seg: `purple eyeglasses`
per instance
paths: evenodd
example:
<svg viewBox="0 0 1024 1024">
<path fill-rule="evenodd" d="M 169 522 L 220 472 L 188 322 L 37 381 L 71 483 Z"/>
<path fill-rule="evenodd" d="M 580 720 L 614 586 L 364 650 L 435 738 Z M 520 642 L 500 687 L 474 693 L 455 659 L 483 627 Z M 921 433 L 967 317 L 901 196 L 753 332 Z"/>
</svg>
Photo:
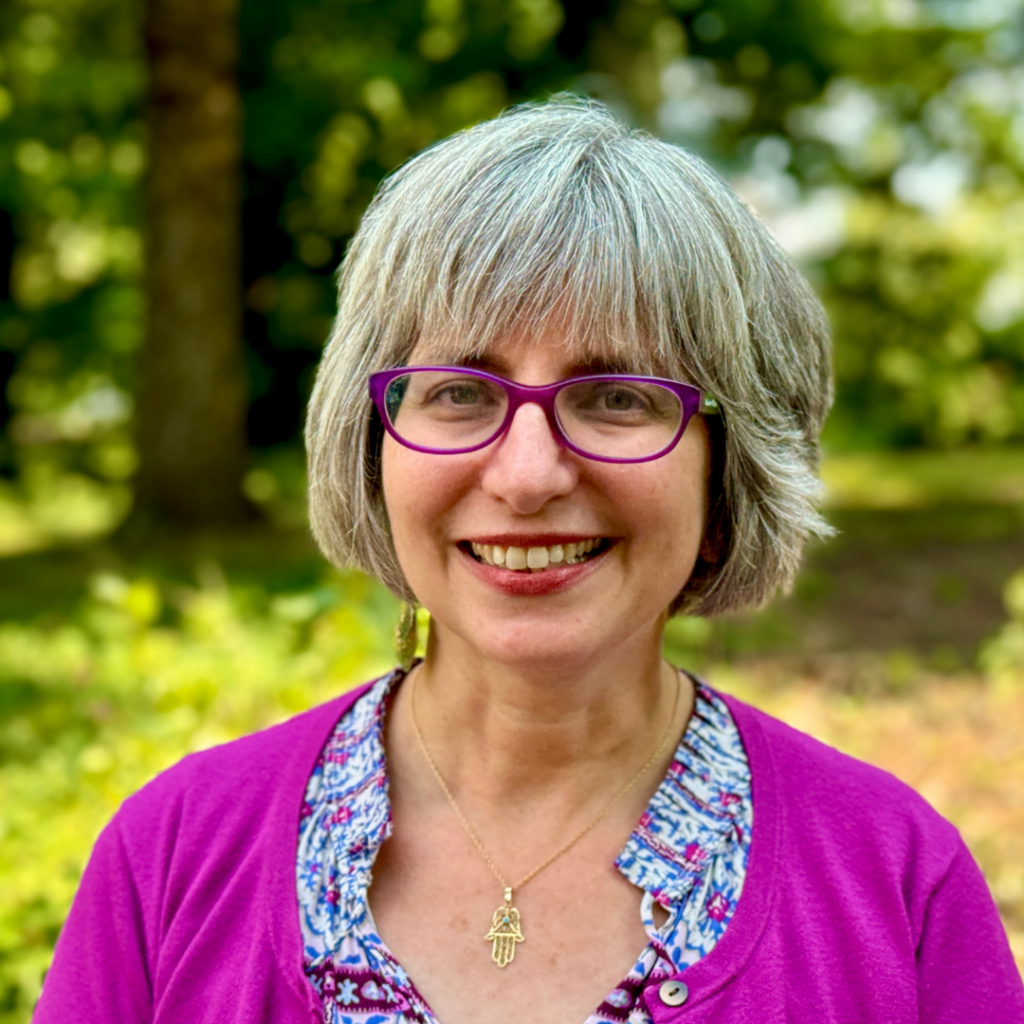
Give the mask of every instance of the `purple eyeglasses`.
<svg viewBox="0 0 1024 1024">
<path fill-rule="evenodd" d="M 419 366 L 395 368 L 371 374 L 368 389 L 387 432 L 402 445 L 417 451 L 436 454 L 464 454 L 493 444 L 510 426 L 518 408 L 530 402 L 542 407 L 554 432 L 571 451 L 588 459 L 613 463 L 634 463 L 655 460 L 673 450 L 694 414 L 718 414 L 719 404 L 692 385 L 660 378 L 605 374 L 580 376 L 541 386 L 523 385 L 484 371 L 459 367 Z"/>
</svg>

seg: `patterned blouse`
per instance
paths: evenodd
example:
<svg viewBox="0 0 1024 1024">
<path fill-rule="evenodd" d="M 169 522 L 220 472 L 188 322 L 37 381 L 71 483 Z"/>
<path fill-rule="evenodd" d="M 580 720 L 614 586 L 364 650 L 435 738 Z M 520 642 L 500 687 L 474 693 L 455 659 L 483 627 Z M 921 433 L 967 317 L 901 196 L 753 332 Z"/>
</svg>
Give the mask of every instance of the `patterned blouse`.
<svg viewBox="0 0 1024 1024">
<path fill-rule="evenodd" d="M 610 993 L 584 1024 L 651 1024 L 639 993 L 648 984 L 673 975 L 708 954 L 725 931 L 742 890 L 751 840 L 752 812 L 750 769 L 739 733 L 723 700 L 698 681 L 695 708 L 667 773 L 615 863 L 620 872 L 640 890 L 640 916 L 650 940 L 623 981 Z M 437 1018 L 377 932 L 367 898 L 375 855 L 392 830 L 382 729 L 390 698 L 404 674 L 399 669 L 376 682 L 338 722 L 310 779 L 301 816 L 297 866 L 297 885 L 306 974 L 322 1000 L 325 1024 L 438 1024 Z M 654 921 L 654 902 L 668 911 L 668 919 L 658 928 Z"/>
</svg>

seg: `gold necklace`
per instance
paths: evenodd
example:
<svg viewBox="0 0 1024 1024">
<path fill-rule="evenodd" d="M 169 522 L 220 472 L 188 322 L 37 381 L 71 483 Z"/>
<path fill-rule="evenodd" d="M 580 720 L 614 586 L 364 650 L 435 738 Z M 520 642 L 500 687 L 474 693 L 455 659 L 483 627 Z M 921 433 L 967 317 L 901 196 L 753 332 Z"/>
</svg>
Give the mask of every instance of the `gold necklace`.
<svg viewBox="0 0 1024 1024">
<path fill-rule="evenodd" d="M 654 753 L 627 783 L 618 790 L 589 823 L 553 854 L 513 885 L 509 885 L 466 818 L 445 781 L 425 742 L 416 711 L 416 686 L 419 676 L 413 679 L 410 704 L 413 727 L 421 750 L 436 779 L 462 826 L 480 855 L 503 888 L 504 902 L 494 912 L 490 929 L 484 939 L 492 943 L 492 960 L 502 969 L 514 960 L 517 943 L 526 941 L 522 931 L 521 914 L 512 902 L 513 890 L 519 889 L 569 850 L 601 821 L 612 807 L 630 791 L 660 757 L 672 734 L 682 687 L 681 675 L 677 674 L 677 688 L 671 717 Z"/>
</svg>

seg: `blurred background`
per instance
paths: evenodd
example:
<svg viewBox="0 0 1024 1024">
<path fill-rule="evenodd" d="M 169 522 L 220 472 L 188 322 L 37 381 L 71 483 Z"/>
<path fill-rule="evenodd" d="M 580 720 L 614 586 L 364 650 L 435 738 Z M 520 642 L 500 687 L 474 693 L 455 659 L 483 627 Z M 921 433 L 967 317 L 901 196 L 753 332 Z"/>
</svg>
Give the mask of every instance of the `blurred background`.
<svg viewBox="0 0 1024 1024">
<path fill-rule="evenodd" d="M 374 583 L 324 566 L 305 529 L 302 412 L 333 311 L 334 271 L 379 179 L 421 147 L 516 102 L 565 91 L 602 98 L 630 123 L 704 154 L 770 224 L 822 294 L 834 322 L 838 400 L 825 436 L 828 513 L 840 536 L 810 551 L 795 592 L 762 612 L 718 621 L 675 619 L 665 641 L 669 656 L 822 739 L 898 773 L 958 824 L 984 868 L 1020 963 L 1024 964 L 1024 32 L 1023 0 L 241 0 L 7 0 L 0 8 L 0 1024 L 26 1022 L 92 840 L 123 797 L 183 754 L 281 719 L 389 667 L 396 603 Z"/>
</svg>

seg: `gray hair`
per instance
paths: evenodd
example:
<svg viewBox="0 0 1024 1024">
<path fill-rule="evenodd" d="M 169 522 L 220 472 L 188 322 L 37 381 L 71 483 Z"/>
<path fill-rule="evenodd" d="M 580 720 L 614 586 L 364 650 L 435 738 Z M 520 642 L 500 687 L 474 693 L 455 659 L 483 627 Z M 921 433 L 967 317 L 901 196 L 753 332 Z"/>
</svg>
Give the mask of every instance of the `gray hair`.
<svg viewBox="0 0 1024 1024">
<path fill-rule="evenodd" d="M 501 337 L 556 317 L 565 325 L 566 345 L 634 372 L 684 378 L 718 400 L 725 417 L 709 417 L 713 455 L 708 527 L 701 556 L 670 611 L 709 615 L 760 604 L 792 584 L 806 538 L 832 532 L 814 508 L 820 493 L 818 436 L 832 399 L 829 332 L 824 312 L 808 285 L 758 218 L 702 160 L 684 150 L 627 128 L 597 103 L 561 97 L 545 103 L 522 106 L 451 137 L 417 155 L 384 181 L 366 212 L 340 269 L 339 308 L 312 393 L 306 430 L 310 524 L 324 555 L 337 566 L 359 566 L 405 600 L 415 599 L 394 553 L 381 479 L 382 426 L 368 397 L 367 378 L 375 370 L 404 365 L 420 336 L 430 337 L 432 353 L 449 363 L 480 355 Z"/>
</svg>

